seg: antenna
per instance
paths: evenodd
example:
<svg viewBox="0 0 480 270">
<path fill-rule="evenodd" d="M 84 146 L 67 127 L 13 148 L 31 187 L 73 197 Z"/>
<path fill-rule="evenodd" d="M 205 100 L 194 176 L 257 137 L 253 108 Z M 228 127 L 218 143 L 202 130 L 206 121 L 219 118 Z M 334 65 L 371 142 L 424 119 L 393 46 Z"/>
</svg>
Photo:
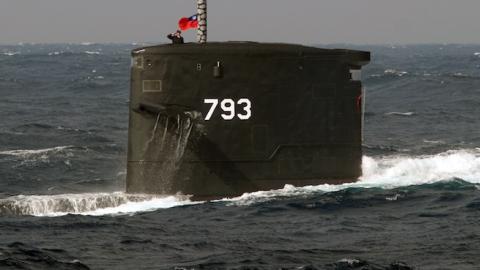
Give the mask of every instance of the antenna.
<svg viewBox="0 0 480 270">
<path fill-rule="evenodd" d="M 197 34 L 197 42 L 200 43 L 206 43 L 207 41 L 207 0 L 197 0 L 198 25 Z"/>
</svg>

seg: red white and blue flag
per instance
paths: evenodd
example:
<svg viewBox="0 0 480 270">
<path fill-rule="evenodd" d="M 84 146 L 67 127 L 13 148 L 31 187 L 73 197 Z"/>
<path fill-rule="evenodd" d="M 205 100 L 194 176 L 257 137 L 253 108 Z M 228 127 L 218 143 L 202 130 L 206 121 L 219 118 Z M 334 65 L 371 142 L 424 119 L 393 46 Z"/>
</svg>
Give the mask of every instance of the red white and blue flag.
<svg viewBox="0 0 480 270">
<path fill-rule="evenodd" d="M 183 31 L 193 28 L 197 28 L 198 26 L 198 18 L 197 14 L 196 14 L 192 16 L 187 18 L 188 17 L 184 17 L 179 20 L 178 25 L 179 23 L 179 28 Z"/>
</svg>

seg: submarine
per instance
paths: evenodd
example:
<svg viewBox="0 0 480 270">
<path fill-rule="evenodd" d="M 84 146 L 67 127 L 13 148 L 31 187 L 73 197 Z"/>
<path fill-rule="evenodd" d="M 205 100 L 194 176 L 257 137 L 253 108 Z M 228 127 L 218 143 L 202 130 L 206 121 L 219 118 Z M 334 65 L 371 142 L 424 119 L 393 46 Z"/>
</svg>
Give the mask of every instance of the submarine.
<svg viewBox="0 0 480 270">
<path fill-rule="evenodd" d="M 287 184 L 298 186 L 326 184 L 337 184 L 356 181 L 362 175 L 362 152 L 364 93 L 361 81 L 361 68 L 370 62 L 370 52 L 341 49 L 325 49 L 293 44 L 246 42 L 206 42 L 206 1 L 200 0 L 205 5 L 199 7 L 200 20 L 198 32 L 199 43 L 167 44 L 137 48 L 132 51 L 126 192 L 167 195 L 183 194 L 192 195 L 194 199 L 211 199 L 238 196 L 246 192 L 283 188 Z"/>
</svg>

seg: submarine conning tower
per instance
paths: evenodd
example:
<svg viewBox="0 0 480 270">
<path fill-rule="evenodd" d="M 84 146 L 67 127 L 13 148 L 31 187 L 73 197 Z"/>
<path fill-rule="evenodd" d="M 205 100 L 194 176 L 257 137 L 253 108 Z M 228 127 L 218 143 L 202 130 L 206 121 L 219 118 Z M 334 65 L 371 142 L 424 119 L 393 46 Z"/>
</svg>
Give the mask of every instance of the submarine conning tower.
<svg viewBox="0 0 480 270">
<path fill-rule="evenodd" d="M 200 44 L 162 45 L 141 48 L 132 50 L 131 86 L 127 176 L 127 192 L 170 195 L 179 193 L 193 195 L 197 198 L 214 198 L 236 196 L 246 192 L 283 188 L 287 183 L 298 186 L 352 182 L 361 176 L 363 111 L 362 86 L 360 79 L 360 68 L 370 61 L 370 52 L 336 49 L 325 49 L 289 44 L 270 44 L 250 42 L 221 42 Z"/>
</svg>

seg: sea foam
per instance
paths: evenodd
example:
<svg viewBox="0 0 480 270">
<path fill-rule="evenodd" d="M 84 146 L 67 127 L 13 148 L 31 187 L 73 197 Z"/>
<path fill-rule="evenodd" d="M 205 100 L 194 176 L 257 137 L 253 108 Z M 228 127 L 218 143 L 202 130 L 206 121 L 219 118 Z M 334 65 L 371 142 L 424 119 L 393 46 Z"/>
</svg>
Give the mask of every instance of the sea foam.
<svg viewBox="0 0 480 270">
<path fill-rule="evenodd" d="M 20 52 L 4 52 L 3 55 L 9 56 L 13 56 L 21 54 Z"/>
<path fill-rule="evenodd" d="M 101 53 L 97 51 L 85 51 L 86 54 L 93 55 L 100 55 Z"/>
<path fill-rule="evenodd" d="M 43 149 L 25 150 L 14 150 L 0 151 L 0 155 L 8 155 L 22 157 L 26 157 L 34 155 L 40 155 L 53 152 L 59 152 L 68 149 L 73 148 L 73 146 L 59 146 L 57 147 L 47 148 Z"/>
<path fill-rule="evenodd" d="M 101 215 L 112 215 L 129 214 L 139 212 L 143 212 L 183 205 L 192 203 L 187 196 L 159 196 L 139 194 L 128 194 L 121 192 L 114 192 L 112 193 L 95 193 L 73 194 L 47 195 L 39 196 L 35 195 L 27 196 L 23 195 L 15 196 L 0 200 L 0 214 L 26 215 L 41 216 L 61 216 L 69 214 L 90 215 L 94 216 Z"/>
<path fill-rule="evenodd" d="M 323 185 L 300 187 L 288 185 L 278 190 L 262 191 L 247 193 L 235 198 L 225 198 L 215 202 L 225 202 L 229 205 L 247 205 L 287 197 L 296 197 L 309 196 L 315 193 L 333 192 L 349 188 L 378 188 L 391 189 L 406 186 L 429 184 L 456 179 L 460 179 L 475 184 L 480 184 L 480 148 L 463 150 L 454 150 L 434 155 L 414 156 L 401 155 L 378 157 L 372 157 L 364 156 L 363 161 L 363 176 L 356 182 L 337 185 Z M 122 192 L 112 193 L 68 194 L 49 196 L 15 196 L 0 200 L 0 214 L 7 213 L 21 215 L 50 216 L 59 216 L 68 214 L 91 215 L 118 215 L 149 211 L 199 203 L 190 201 L 188 196 L 159 196 L 126 194 Z"/>
<path fill-rule="evenodd" d="M 413 112 L 389 112 L 384 114 L 387 116 L 393 116 L 391 115 L 398 116 L 412 116 L 416 114 Z"/>
<path fill-rule="evenodd" d="M 476 149 L 449 151 L 435 155 L 415 156 L 403 156 L 369 157 L 367 156 L 363 157 L 363 175 L 357 182 L 338 185 L 323 185 L 300 187 L 295 187 L 291 185 L 286 185 L 283 189 L 250 193 L 246 193 L 239 197 L 221 200 L 240 205 L 262 202 L 281 197 L 300 196 L 306 196 L 316 193 L 333 192 L 349 188 L 379 188 L 390 189 L 407 186 L 430 184 L 437 182 L 459 179 L 476 184 L 480 184 L 480 149 Z"/>
</svg>

